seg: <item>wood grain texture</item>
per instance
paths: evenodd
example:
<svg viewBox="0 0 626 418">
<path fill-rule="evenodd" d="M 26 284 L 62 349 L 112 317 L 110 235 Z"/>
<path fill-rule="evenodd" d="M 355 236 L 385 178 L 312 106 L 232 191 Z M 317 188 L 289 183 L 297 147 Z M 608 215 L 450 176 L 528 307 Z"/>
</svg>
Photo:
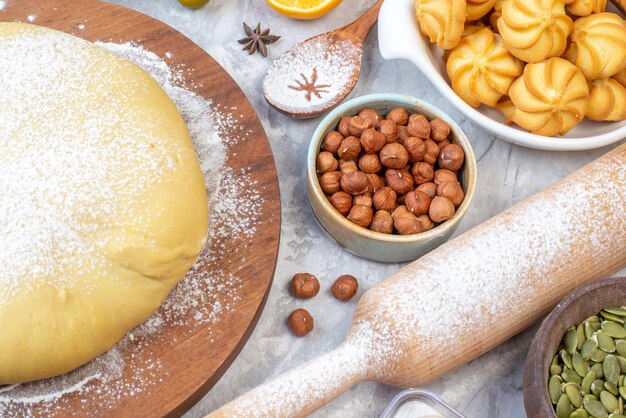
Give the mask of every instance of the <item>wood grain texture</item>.
<svg viewBox="0 0 626 418">
<path fill-rule="evenodd" d="M 401 387 L 418 387 L 434 380 L 477 357 L 526 328 L 550 311 L 565 295 L 578 286 L 610 275 L 626 266 L 626 143 L 550 187 L 438 248 L 367 291 L 358 303 L 352 327 L 344 343 L 336 349 L 249 392 L 214 412 L 210 417 L 243 416 L 254 411 L 254 416 L 304 416 L 345 391 L 356 381 L 372 380 Z M 464 297 L 454 297 L 463 292 L 478 299 L 478 304 Z M 579 190 L 579 184 L 593 191 L 592 198 Z M 459 311 L 453 308 L 464 303 L 466 309 Z M 505 286 L 507 279 L 513 284 L 513 288 Z M 486 289 L 497 285 L 498 291 Z"/>
<path fill-rule="evenodd" d="M 163 367 L 151 371 L 151 380 L 159 383 L 145 391 L 113 400 L 105 407 L 94 402 L 89 395 L 71 394 L 64 396 L 63 408 L 57 411 L 56 416 L 95 416 L 146 417 L 179 416 L 196 403 L 219 379 L 234 360 L 254 329 L 268 296 L 276 263 L 280 232 L 280 203 L 278 183 L 272 152 L 264 130 L 254 110 L 234 80 L 202 49 L 174 29 L 146 15 L 121 7 L 94 0 L 16 0 L 8 2 L 6 9 L 0 13 L 0 21 L 26 21 L 28 15 L 36 15 L 35 24 L 63 31 L 89 40 L 122 43 L 133 41 L 163 58 L 168 51 L 172 56 L 165 60 L 174 67 L 185 65 L 186 86 L 200 95 L 210 99 L 225 113 L 230 113 L 238 125 L 228 128 L 227 136 L 246 138 L 231 147 L 227 164 L 236 174 L 246 170 L 254 181 L 263 202 L 255 232 L 250 240 L 227 239 L 224 245 L 231 252 L 216 262 L 226 272 L 241 279 L 241 285 L 231 303 L 232 313 L 210 325 L 198 325 L 192 319 L 194 312 L 187 312 L 189 320 L 179 326 L 166 326 L 154 335 L 139 339 L 136 344 L 144 346 L 136 357 L 125 359 L 126 367 L 120 381 L 128 378 L 128 369 L 140 367 L 146 359 L 158 359 Z M 35 416 L 44 414 L 44 409 L 35 405 L 30 408 Z M 94 381 L 88 384 L 97 390 L 98 382 Z M 46 416 L 54 409 L 48 404 Z M 231 256 L 238 253 L 246 257 Z"/>
</svg>

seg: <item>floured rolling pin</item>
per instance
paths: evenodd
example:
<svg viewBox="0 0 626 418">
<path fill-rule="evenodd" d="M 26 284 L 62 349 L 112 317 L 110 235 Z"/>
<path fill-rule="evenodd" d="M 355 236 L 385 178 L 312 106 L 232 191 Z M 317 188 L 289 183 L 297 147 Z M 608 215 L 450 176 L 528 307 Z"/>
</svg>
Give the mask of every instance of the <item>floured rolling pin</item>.
<svg viewBox="0 0 626 418">
<path fill-rule="evenodd" d="M 470 361 L 529 326 L 550 310 L 572 289 L 584 283 L 610 275 L 626 265 L 626 143 L 552 186 L 449 242 L 409 265 L 366 292 L 358 303 L 352 327 L 344 343 L 334 350 L 247 393 L 212 413 L 209 417 L 252 416 L 292 417 L 309 414 L 362 380 L 372 380 L 401 387 L 421 386 Z"/>
</svg>

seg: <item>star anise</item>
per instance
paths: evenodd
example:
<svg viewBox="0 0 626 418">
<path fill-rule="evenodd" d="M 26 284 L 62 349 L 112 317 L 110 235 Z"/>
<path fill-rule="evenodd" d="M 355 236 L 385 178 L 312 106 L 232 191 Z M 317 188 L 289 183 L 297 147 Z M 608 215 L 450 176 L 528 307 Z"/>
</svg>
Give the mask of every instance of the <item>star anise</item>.
<svg viewBox="0 0 626 418">
<path fill-rule="evenodd" d="M 313 70 L 310 81 L 302 72 L 300 75 L 302 77 L 303 81 L 294 80 L 298 86 L 288 85 L 288 88 L 298 91 L 306 92 L 305 95 L 306 100 L 310 102 L 314 94 L 317 98 L 321 98 L 321 93 L 328 93 L 331 85 L 327 84 L 317 84 L 317 80 L 318 76 L 317 71 L 317 66 Z"/>
<path fill-rule="evenodd" d="M 261 31 L 260 22 L 253 31 L 244 21 L 243 26 L 244 30 L 247 36 L 237 41 L 239 42 L 237 43 L 244 44 L 244 50 L 247 50 L 250 55 L 254 54 L 258 50 L 265 57 L 267 57 L 267 45 L 271 44 L 280 39 L 280 36 L 274 35 L 270 35 L 270 28 Z"/>
</svg>

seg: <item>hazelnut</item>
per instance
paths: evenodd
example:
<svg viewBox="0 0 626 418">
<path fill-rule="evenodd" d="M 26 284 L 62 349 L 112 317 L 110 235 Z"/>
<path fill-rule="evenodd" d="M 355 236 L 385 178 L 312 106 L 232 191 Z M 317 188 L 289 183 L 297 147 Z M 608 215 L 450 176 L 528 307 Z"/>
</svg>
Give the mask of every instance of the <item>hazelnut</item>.
<svg viewBox="0 0 626 418">
<path fill-rule="evenodd" d="M 342 134 L 336 131 L 330 131 L 325 137 L 322 143 L 321 148 L 325 151 L 327 151 L 336 156 L 340 145 L 344 138 Z"/>
<path fill-rule="evenodd" d="M 291 292 L 294 297 L 304 299 L 308 299 L 313 297 L 317 295 L 320 289 L 320 285 L 318 279 L 314 275 L 307 273 L 296 273 L 292 278 L 290 284 L 290 288 Z"/>
<path fill-rule="evenodd" d="M 338 124 L 337 130 L 342 136 L 347 137 L 351 135 L 349 129 L 351 118 L 347 116 L 343 116 L 340 120 Z"/>
<path fill-rule="evenodd" d="M 343 174 L 345 174 L 358 171 L 358 169 L 357 165 L 355 161 L 350 161 L 340 160 L 338 161 L 338 165 L 339 171 Z"/>
<path fill-rule="evenodd" d="M 392 213 L 392 217 L 394 224 L 395 229 L 402 235 L 408 235 L 418 233 L 421 231 L 421 225 L 416 216 L 411 213 L 407 210 L 405 206 L 400 206 Z"/>
<path fill-rule="evenodd" d="M 408 131 L 408 128 L 405 126 L 397 126 L 398 136 L 396 140 L 398 143 L 402 144 L 411 136 Z"/>
<path fill-rule="evenodd" d="M 422 160 L 426 151 L 426 146 L 423 140 L 419 138 L 415 137 L 408 137 L 403 144 L 407 151 L 409 156 L 409 161 L 413 163 L 417 162 Z"/>
<path fill-rule="evenodd" d="M 446 169 L 438 169 L 440 170 L 436 170 L 434 174 L 434 178 L 433 182 L 438 186 L 444 183 L 449 182 L 454 182 L 458 181 L 457 176 L 454 172 L 451 171 Z"/>
<path fill-rule="evenodd" d="M 389 111 L 386 117 L 387 120 L 391 120 L 392 121 L 397 125 L 407 125 L 409 116 L 407 110 L 403 108 L 394 108 Z"/>
<path fill-rule="evenodd" d="M 357 292 L 358 288 L 358 283 L 357 279 L 353 276 L 349 275 L 342 275 L 336 279 L 331 288 L 331 294 L 336 298 L 341 301 L 347 301 L 351 299 Z"/>
<path fill-rule="evenodd" d="M 421 114 L 416 113 L 414 114 L 410 114 L 408 119 L 407 124 L 408 124 L 418 119 L 427 119 L 426 116 Z"/>
<path fill-rule="evenodd" d="M 330 196 L 329 201 L 338 212 L 345 216 L 349 213 L 352 206 L 352 196 L 347 193 L 342 191 L 338 191 Z"/>
<path fill-rule="evenodd" d="M 447 145 L 449 145 L 451 142 L 449 140 L 445 140 L 437 143 L 440 150 Z"/>
<path fill-rule="evenodd" d="M 371 120 L 363 118 L 359 116 L 355 116 L 350 119 L 349 129 L 350 135 L 360 137 L 365 130 L 373 128 L 374 125 L 372 124 Z"/>
<path fill-rule="evenodd" d="M 380 189 L 385 186 L 384 180 L 378 175 L 376 174 L 366 174 L 368 181 L 368 191 L 372 193 L 374 193 Z"/>
<path fill-rule="evenodd" d="M 374 109 L 368 108 L 364 109 L 362 109 L 358 114 L 361 118 L 368 119 L 369 119 L 372 125 L 373 126 L 377 126 L 377 125 L 382 119 L 382 118 L 378 111 Z"/>
<path fill-rule="evenodd" d="M 452 171 L 456 171 L 460 169 L 463 164 L 464 160 L 464 152 L 461 146 L 454 144 L 449 144 L 442 148 L 438 159 L 438 163 L 440 168 L 448 169 Z"/>
<path fill-rule="evenodd" d="M 425 214 L 423 215 L 418 216 L 418 221 L 420 222 L 421 226 L 421 232 L 424 232 L 430 230 L 434 228 L 434 224 L 433 222 L 428 215 Z"/>
<path fill-rule="evenodd" d="M 396 141 L 398 137 L 398 132 L 397 125 L 393 121 L 389 120 L 381 120 L 378 124 L 376 129 L 385 136 L 387 143 L 392 143 Z"/>
<path fill-rule="evenodd" d="M 382 210 L 391 212 L 395 209 L 397 196 L 396 192 L 390 187 L 387 186 L 382 188 L 376 192 L 373 197 L 373 202 L 374 206 L 378 211 Z"/>
<path fill-rule="evenodd" d="M 367 206 L 372 207 L 373 201 L 372 196 L 370 192 L 366 192 L 364 193 L 353 197 L 353 207 L 356 205 L 363 205 Z"/>
<path fill-rule="evenodd" d="M 422 215 L 428 213 L 429 208 L 431 200 L 425 193 L 417 190 L 413 190 L 405 195 L 405 205 L 408 211 L 412 213 L 417 216 Z"/>
<path fill-rule="evenodd" d="M 409 192 L 413 187 L 413 178 L 407 170 L 403 169 L 393 169 L 389 168 L 385 173 L 385 178 L 388 186 L 392 188 L 396 193 L 401 195 Z"/>
<path fill-rule="evenodd" d="M 369 128 L 362 133 L 360 139 L 363 150 L 369 154 L 378 153 L 386 143 L 386 136 L 372 128 Z"/>
<path fill-rule="evenodd" d="M 385 210 L 378 210 L 374 215 L 371 223 L 369 229 L 373 231 L 382 233 L 391 234 L 393 233 L 393 220 L 390 213 Z"/>
<path fill-rule="evenodd" d="M 354 223 L 364 228 L 368 228 L 368 227 L 372 220 L 373 216 L 373 210 L 370 206 L 362 205 L 354 205 L 351 209 L 347 217 L 350 220 Z"/>
<path fill-rule="evenodd" d="M 368 181 L 365 173 L 359 171 L 348 173 L 343 175 L 340 180 L 340 185 L 343 191 L 353 195 L 358 195 L 364 193 L 368 188 Z"/>
<path fill-rule="evenodd" d="M 430 122 L 431 133 L 430 136 L 434 141 L 439 142 L 445 141 L 448 137 L 450 133 L 450 127 L 447 123 L 440 119 L 435 119 Z"/>
<path fill-rule="evenodd" d="M 413 177 L 414 182 L 419 185 L 433 180 L 434 174 L 433 166 L 425 162 L 418 162 L 414 163 L 411 169 L 411 173 Z"/>
<path fill-rule="evenodd" d="M 417 190 L 425 193 L 431 199 L 433 199 L 437 194 L 437 187 L 438 187 L 435 183 L 431 182 L 427 182 L 419 185 L 416 189 Z"/>
<path fill-rule="evenodd" d="M 316 163 L 317 173 L 324 173 L 337 170 L 338 164 L 337 160 L 336 160 L 331 152 L 323 151 L 318 154 Z"/>
<path fill-rule="evenodd" d="M 409 122 L 407 126 L 408 133 L 412 136 L 418 137 L 424 139 L 429 138 L 430 134 L 430 124 L 426 118 L 422 115 L 411 115 Z"/>
<path fill-rule="evenodd" d="M 379 158 L 378 154 L 364 154 L 359 158 L 358 162 L 358 166 L 360 170 L 367 174 L 372 174 L 377 173 L 382 170 L 382 165 Z"/>
<path fill-rule="evenodd" d="M 353 136 L 349 136 L 342 141 L 338 150 L 338 156 L 342 159 L 348 161 L 354 160 L 358 156 L 361 151 L 361 144 L 358 138 Z"/>
<path fill-rule="evenodd" d="M 405 204 L 405 200 L 408 193 L 406 193 L 402 195 L 398 195 L 396 201 L 397 205 L 403 205 Z"/>
<path fill-rule="evenodd" d="M 403 168 L 407 165 L 409 159 L 409 155 L 406 149 L 403 145 L 396 143 L 391 143 L 385 145 L 381 150 L 379 155 L 381 163 L 385 166 L 389 168 L 394 168 L 398 169 Z"/>
<path fill-rule="evenodd" d="M 288 323 L 295 335 L 301 337 L 306 335 L 312 331 L 314 327 L 314 321 L 312 317 L 309 312 L 304 309 L 296 309 L 289 315 L 288 319 Z"/>
<path fill-rule="evenodd" d="M 455 211 L 454 205 L 448 198 L 440 196 L 436 196 L 432 201 L 429 210 L 429 216 L 433 221 L 438 223 L 443 222 L 449 219 L 454 215 Z"/>
<path fill-rule="evenodd" d="M 455 206 L 459 206 L 463 202 L 464 198 L 464 193 L 460 183 L 456 181 L 451 181 L 439 185 L 437 189 L 437 195 L 448 198 Z"/>
<path fill-rule="evenodd" d="M 427 139 L 424 141 L 426 146 L 426 151 L 423 158 L 423 161 L 434 165 L 437 161 L 440 151 L 437 143 L 430 139 Z M 445 168 L 444 166 L 440 168 Z"/>
<path fill-rule="evenodd" d="M 322 190 L 325 194 L 331 194 L 335 193 L 340 190 L 340 180 L 342 173 L 338 171 L 332 171 L 325 173 L 319 177 L 319 183 Z"/>
</svg>

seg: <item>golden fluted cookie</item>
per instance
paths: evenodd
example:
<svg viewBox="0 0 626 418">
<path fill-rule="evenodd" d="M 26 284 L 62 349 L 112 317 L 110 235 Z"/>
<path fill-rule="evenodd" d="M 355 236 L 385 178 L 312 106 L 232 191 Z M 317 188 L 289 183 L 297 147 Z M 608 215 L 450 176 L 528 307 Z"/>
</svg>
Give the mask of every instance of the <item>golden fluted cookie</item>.
<svg viewBox="0 0 626 418">
<path fill-rule="evenodd" d="M 587 80 L 603 79 L 611 77 L 626 67 L 626 25 L 623 19 L 616 14 L 605 12 L 591 15 L 577 19 L 575 22 L 570 45 L 563 57 L 569 60 L 581 69 Z"/>
<path fill-rule="evenodd" d="M 497 20 L 498 29 L 508 49 L 512 54 L 526 62 L 538 62 L 550 57 L 560 56 L 567 47 L 567 39 L 573 28 L 573 23 L 571 18 L 565 14 L 564 0 L 506 0 L 502 6 L 502 16 Z"/>
<path fill-rule="evenodd" d="M 493 10 L 489 17 L 489 22 L 494 32 L 499 33 L 499 31 L 497 25 L 497 20 L 501 17 L 502 13 L 502 6 L 504 2 L 504 0 L 496 0 L 495 4 L 494 2 Z"/>
<path fill-rule="evenodd" d="M 584 118 L 585 113 L 589 99 L 589 90 L 585 79 L 580 69 L 562 58 L 554 57 L 538 63 L 527 64 L 524 69 L 523 75 L 513 82 L 509 90 L 509 95 L 516 109 L 512 117 L 514 123 L 536 134 L 550 136 L 566 133 Z"/>
<path fill-rule="evenodd" d="M 456 46 L 459 42 L 461 38 L 465 27 L 466 13 L 466 0 L 415 0 L 415 8 L 421 31 L 424 35 L 428 36 L 431 42 L 436 44 L 443 49 L 450 49 Z"/>
<path fill-rule="evenodd" d="M 595 80 L 590 83 L 590 93 L 589 102 L 587 106 L 586 116 L 590 119 L 598 121 L 621 121 L 626 119 L 626 88 L 617 81 L 613 79 L 605 79 L 601 80 Z"/>
<path fill-rule="evenodd" d="M 496 0 L 467 0 L 467 4 L 466 21 L 474 21 L 480 19 L 488 13 L 494 6 Z"/>
<path fill-rule="evenodd" d="M 626 87 L 626 68 L 624 69 L 613 76 L 614 79 L 616 80 L 625 87 Z"/>
<path fill-rule="evenodd" d="M 569 13 L 573 15 L 582 17 L 587 16 L 593 13 L 601 13 L 605 11 L 607 0 L 574 0 L 567 4 L 566 2 L 566 9 Z"/>
<path fill-rule="evenodd" d="M 505 116 L 505 122 L 507 125 L 512 123 L 513 116 L 516 110 L 515 106 L 511 100 L 508 96 L 503 96 L 503 98 L 497 103 L 496 108 L 498 110 Z"/>
<path fill-rule="evenodd" d="M 448 58 L 446 69 L 451 82 L 452 89 L 466 102 L 473 107 L 478 107 L 482 103 L 493 107 L 502 96 L 506 94 L 512 82 L 523 73 L 523 63 L 508 52 L 499 35 L 493 33 L 490 28 L 485 28 L 469 36 L 464 37 L 461 41 L 451 52 Z"/>
</svg>

